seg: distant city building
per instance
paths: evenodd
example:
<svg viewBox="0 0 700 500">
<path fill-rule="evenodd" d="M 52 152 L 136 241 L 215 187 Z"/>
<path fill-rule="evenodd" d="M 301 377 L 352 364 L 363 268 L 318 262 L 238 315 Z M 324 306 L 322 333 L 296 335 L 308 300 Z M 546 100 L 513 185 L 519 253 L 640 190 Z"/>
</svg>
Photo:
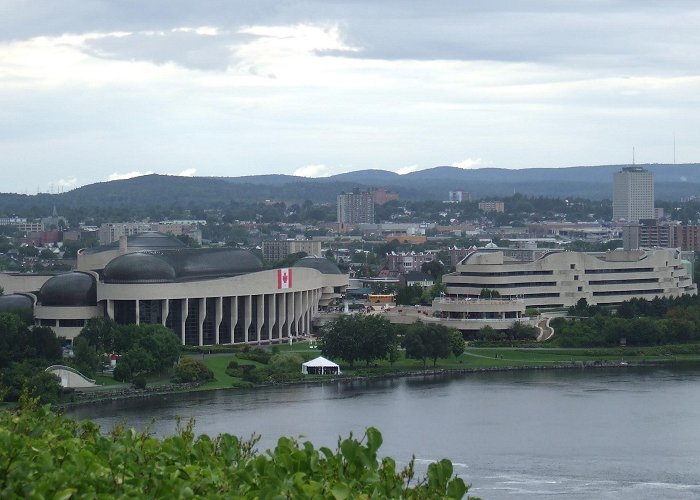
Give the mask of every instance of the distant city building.
<svg viewBox="0 0 700 500">
<path fill-rule="evenodd" d="M 629 222 L 637 222 L 641 219 L 655 219 L 654 206 L 654 178 L 653 173 L 641 167 L 632 166 L 624 167 L 621 171 L 614 174 L 613 205 L 613 220 L 619 220 L 623 219 Z"/>
<path fill-rule="evenodd" d="M 57 214 L 58 213 L 56 208 L 54 204 L 51 216 L 40 219 L 46 230 L 55 230 L 68 228 L 68 223 L 65 217 Z"/>
<path fill-rule="evenodd" d="M 167 221 L 162 223 L 139 222 L 117 223 L 105 223 L 100 226 L 99 233 L 99 244 L 106 245 L 116 242 L 123 236 L 133 236 L 139 234 L 150 232 L 155 232 L 168 233 L 175 236 L 186 235 L 190 237 L 201 245 L 202 239 L 201 232 L 195 224 L 191 224 L 190 221 Z"/>
<path fill-rule="evenodd" d="M 392 201 L 399 200 L 399 194 L 395 192 L 387 191 L 383 188 L 373 188 L 369 191 L 371 191 L 374 203 L 374 204 L 378 205 L 382 205 L 387 202 Z"/>
<path fill-rule="evenodd" d="M 471 201 L 471 197 L 470 192 L 462 191 L 449 191 L 448 196 L 448 202 L 456 202 Z"/>
<path fill-rule="evenodd" d="M 497 213 L 503 213 L 505 208 L 504 206 L 504 202 L 498 201 L 480 201 L 478 204 L 478 208 L 482 211 L 488 213 L 496 212 Z"/>
<path fill-rule="evenodd" d="M 393 241 L 397 241 L 401 244 L 408 244 L 421 245 L 427 243 L 427 237 L 424 235 L 392 234 L 385 237 L 385 242 L 389 243 Z"/>
<path fill-rule="evenodd" d="M 660 222 L 654 219 L 644 219 L 635 224 L 629 224 L 623 227 L 623 247 L 627 250 L 633 250 L 641 248 L 678 248 L 684 251 L 700 251 L 700 226 L 696 225 L 690 225 L 668 222 Z"/>
<path fill-rule="evenodd" d="M 337 196 L 337 220 L 339 224 L 374 223 L 374 201 L 372 193 L 368 191 L 362 191 L 356 189 L 351 193 L 343 193 Z"/>
<path fill-rule="evenodd" d="M 696 225 L 674 225 L 673 229 L 675 245 L 685 251 L 700 251 L 700 226 Z"/>
<path fill-rule="evenodd" d="M 40 232 L 44 231 L 44 226 L 43 222 L 39 221 L 29 221 L 25 218 L 13 217 L 2 217 L 0 220 L 0 226 L 12 226 L 16 227 L 18 231 L 23 233 Z"/>
<path fill-rule="evenodd" d="M 434 285 L 434 279 L 429 274 L 418 271 L 409 271 L 404 275 L 406 286 L 420 285 L 423 288 L 428 288 Z"/>
<path fill-rule="evenodd" d="M 284 239 L 282 240 L 263 240 L 262 245 L 263 258 L 268 262 L 272 262 L 281 260 L 292 254 L 303 252 L 308 255 L 317 256 L 321 256 L 321 240 L 308 240 Z"/>
<path fill-rule="evenodd" d="M 99 235 L 99 243 L 102 245 L 106 245 L 118 241 L 123 236 L 130 236 L 151 231 L 151 224 L 144 222 L 133 222 L 131 223 L 104 223 L 100 226 Z"/>
<path fill-rule="evenodd" d="M 423 264 L 437 259 L 435 253 L 422 252 L 418 253 L 414 252 L 400 253 L 393 252 L 386 255 L 386 268 L 390 271 L 394 271 L 402 273 L 406 273 L 412 271 L 420 271 Z"/>
</svg>

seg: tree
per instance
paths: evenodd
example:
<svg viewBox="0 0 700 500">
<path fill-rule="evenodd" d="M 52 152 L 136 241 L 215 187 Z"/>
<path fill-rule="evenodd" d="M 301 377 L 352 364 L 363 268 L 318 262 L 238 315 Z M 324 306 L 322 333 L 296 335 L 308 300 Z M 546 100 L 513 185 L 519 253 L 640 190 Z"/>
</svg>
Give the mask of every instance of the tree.
<svg viewBox="0 0 700 500">
<path fill-rule="evenodd" d="M 157 372 L 162 372 L 171 368 L 178 359 L 180 354 L 180 341 L 172 331 L 161 325 L 142 324 L 137 327 L 137 333 L 138 337 L 136 344 L 147 352 L 154 360 L 150 371 Z"/>
<path fill-rule="evenodd" d="M 450 354 L 450 329 L 442 325 L 434 324 L 426 324 L 418 322 L 408 328 L 404 338 L 404 346 L 406 350 L 406 357 L 415 359 L 422 360 L 425 369 L 427 359 L 432 359 L 434 367 L 438 358 L 447 358 Z"/>
<path fill-rule="evenodd" d="M 511 337 L 516 340 L 536 340 L 538 336 L 539 332 L 537 328 L 533 326 L 523 323 L 519 321 L 515 321 L 509 330 Z"/>
<path fill-rule="evenodd" d="M 418 284 L 414 284 L 409 286 L 400 287 L 397 292 L 395 299 L 397 305 L 415 305 L 419 303 L 421 299 L 423 292 L 422 287 Z"/>
<path fill-rule="evenodd" d="M 45 360 L 49 362 L 60 360 L 62 357 L 62 349 L 60 340 L 56 337 L 55 333 L 51 328 L 47 327 L 34 326 L 28 330 L 25 336 L 25 357 L 30 358 L 37 358 Z"/>
<path fill-rule="evenodd" d="M 338 357 L 348 362 L 352 367 L 357 360 L 365 361 L 367 366 L 373 361 L 387 358 L 391 348 L 395 341 L 395 333 L 388 319 L 375 315 L 369 315 L 365 316 L 357 314 L 342 316 L 326 324 L 321 331 L 321 351 L 325 357 Z"/>
<path fill-rule="evenodd" d="M 152 372 L 156 363 L 155 359 L 143 347 L 136 345 L 130 349 L 127 353 L 121 356 L 113 373 L 115 380 L 124 381 L 130 381 L 138 375 Z"/>
<path fill-rule="evenodd" d="M 499 298 L 501 296 L 499 291 L 494 289 L 483 288 L 480 293 L 480 298 L 485 299 Z"/>
<path fill-rule="evenodd" d="M 55 404 L 59 402 L 63 390 L 60 384 L 60 379 L 57 375 L 41 370 L 29 378 L 26 383 L 26 388 L 31 396 L 39 398 L 42 403 Z"/>
<path fill-rule="evenodd" d="M 465 343 L 463 335 L 460 331 L 455 329 L 450 332 L 450 349 L 456 358 L 459 358 L 465 351 Z"/>
<path fill-rule="evenodd" d="M 444 273 L 444 265 L 438 260 L 434 260 L 429 262 L 424 262 L 421 266 L 421 270 L 422 272 L 430 275 L 434 280 L 438 280 Z"/>
<path fill-rule="evenodd" d="M 102 363 L 101 357 L 94 346 L 90 345 L 86 339 L 79 336 L 75 340 L 73 344 L 73 351 L 74 355 L 73 360 L 73 364 L 78 371 L 89 377 L 93 377 L 97 370 L 101 367 Z"/>
<path fill-rule="evenodd" d="M 119 334 L 119 327 L 113 320 L 107 317 L 96 317 L 88 320 L 77 338 L 85 338 L 90 345 L 96 348 L 99 353 L 107 353 L 116 352 L 115 339 Z"/>
</svg>

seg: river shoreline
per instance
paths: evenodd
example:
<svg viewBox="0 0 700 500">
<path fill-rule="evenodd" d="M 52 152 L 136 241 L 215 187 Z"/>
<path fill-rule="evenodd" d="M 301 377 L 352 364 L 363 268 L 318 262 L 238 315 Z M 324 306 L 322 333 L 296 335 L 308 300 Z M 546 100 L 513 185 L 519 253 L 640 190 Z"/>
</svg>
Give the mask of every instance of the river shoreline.
<svg viewBox="0 0 700 500">
<path fill-rule="evenodd" d="M 411 370 L 361 375 L 320 377 L 296 381 L 267 383 L 244 389 L 236 387 L 202 389 L 202 383 L 175 384 L 148 387 L 144 389 L 124 388 L 115 391 L 85 392 L 76 392 L 77 400 L 57 405 L 57 409 L 61 411 L 65 409 L 80 406 L 94 405 L 121 400 L 136 399 L 147 399 L 163 395 L 199 392 L 242 390 L 253 391 L 263 387 L 308 384 L 321 384 L 331 382 L 390 379 L 395 378 L 406 378 L 499 372 L 550 370 L 578 370 L 594 368 L 626 368 L 659 366 L 670 363 L 658 361 L 634 362 L 623 362 L 599 361 L 578 361 L 570 363 L 553 365 L 483 367 L 475 368 L 428 368 L 424 370 Z"/>
</svg>

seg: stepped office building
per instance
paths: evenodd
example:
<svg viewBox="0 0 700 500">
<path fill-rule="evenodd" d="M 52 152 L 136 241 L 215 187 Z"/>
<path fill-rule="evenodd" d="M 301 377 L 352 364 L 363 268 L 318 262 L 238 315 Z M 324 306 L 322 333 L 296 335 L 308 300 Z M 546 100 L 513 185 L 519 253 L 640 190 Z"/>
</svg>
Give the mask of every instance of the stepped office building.
<svg viewBox="0 0 700 500">
<path fill-rule="evenodd" d="M 681 253 L 674 249 L 656 249 L 631 251 L 617 250 L 598 255 L 579 252 L 554 252 L 548 253 L 530 262 L 517 262 L 504 257 L 503 252 L 473 251 L 456 266 L 456 272 L 443 276 L 447 297 L 452 299 L 479 298 L 482 289 L 497 290 L 503 298 L 522 299 L 527 307 L 547 308 L 573 306 L 583 297 L 590 304 L 617 304 L 635 297 L 650 299 L 657 297 L 675 297 L 684 294 L 697 294 L 697 287 L 692 281 L 692 263 L 681 258 Z"/>
<path fill-rule="evenodd" d="M 80 250 L 78 257 L 78 270 L 48 278 L 38 290 L 24 295 L 33 305 L 36 324 L 53 328 L 57 335 L 74 339 L 89 318 L 106 316 L 121 324 L 161 324 L 173 330 L 185 345 L 200 345 L 279 342 L 286 338 L 310 333 L 312 317 L 335 299 L 341 297 L 347 287 L 348 279 L 332 262 L 324 258 L 310 257 L 299 260 L 293 268 L 264 270 L 259 259 L 249 251 L 229 248 L 213 249 L 186 248 L 175 238 L 157 233 L 147 233 L 128 239 L 124 238 L 116 245 Z"/>
</svg>

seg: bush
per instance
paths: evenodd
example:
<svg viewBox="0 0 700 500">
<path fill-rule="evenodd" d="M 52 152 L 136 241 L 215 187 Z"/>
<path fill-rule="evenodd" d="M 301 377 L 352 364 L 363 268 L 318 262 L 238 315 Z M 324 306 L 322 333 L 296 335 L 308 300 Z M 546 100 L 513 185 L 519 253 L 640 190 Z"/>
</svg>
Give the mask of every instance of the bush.
<svg viewBox="0 0 700 500">
<path fill-rule="evenodd" d="M 132 384 L 134 388 L 139 389 L 145 389 L 147 385 L 147 380 L 145 376 L 146 375 L 141 374 L 136 376 L 132 379 Z"/>
<path fill-rule="evenodd" d="M 245 359 L 263 364 L 267 364 L 272 356 L 270 352 L 264 349 L 260 348 L 254 348 L 247 351 L 243 351 L 236 356 L 241 359 Z"/>
<path fill-rule="evenodd" d="M 185 382 L 204 382 L 214 380 L 214 373 L 205 365 L 201 361 L 191 358 L 183 358 L 176 366 L 174 372 L 173 381 L 182 383 Z"/>
<path fill-rule="evenodd" d="M 316 448 L 312 443 L 281 437 L 273 450 L 262 453 L 255 451 L 256 440 L 243 440 L 225 433 L 215 438 L 194 434 L 192 422 L 172 436 L 161 439 L 144 432 L 115 427 L 109 436 L 101 433 L 99 426 L 90 421 L 78 422 L 52 413 L 49 408 L 25 403 L 17 413 L 0 412 L 0 435 L 4 439 L 0 451 L 0 463 L 4 464 L 2 478 L 3 498 L 66 498 L 70 497 L 133 498 L 402 498 L 463 498 L 469 489 L 462 479 L 454 475 L 452 462 L 443 459 L 430 464 L 425 478 L 416 478 L 412 461 L 404 470 L 396 468 L 396 461 L 381 452 L 382 436 L 375 428 L 368 428 L 360 439 L 352 437 L 340 440 L 336 449 Z"/>
</svg>

